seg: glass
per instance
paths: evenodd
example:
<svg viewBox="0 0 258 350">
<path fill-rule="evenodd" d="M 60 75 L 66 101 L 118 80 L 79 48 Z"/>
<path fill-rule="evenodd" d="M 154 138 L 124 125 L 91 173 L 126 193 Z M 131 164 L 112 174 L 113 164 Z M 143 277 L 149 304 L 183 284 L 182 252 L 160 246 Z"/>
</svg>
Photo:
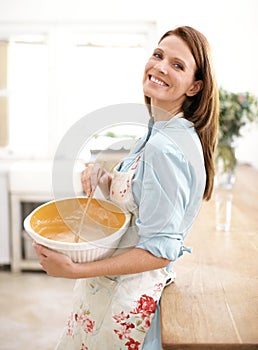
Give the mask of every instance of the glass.
<svg viewBox="0 0 258 350">
<path fill-rule="evenodd" d="M 226 232 L 230 231 L 231 221 L 232 204 L 233 196 L 231 192 L 224 190 L 226 191 L 218 191 L 215 195 L 215 201 L 216 207 L 215 205 L 216 211 L 216 230 L 220 231 L 224 231 Z"/>
</svg>

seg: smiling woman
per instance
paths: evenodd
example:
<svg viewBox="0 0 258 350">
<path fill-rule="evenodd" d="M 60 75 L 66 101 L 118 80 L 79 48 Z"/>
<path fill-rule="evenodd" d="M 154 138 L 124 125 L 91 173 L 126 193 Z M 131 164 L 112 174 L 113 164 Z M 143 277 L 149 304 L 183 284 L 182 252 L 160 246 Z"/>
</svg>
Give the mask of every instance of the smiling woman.
<svg viewBox="0 0 258 350">
<path fill-rule="evenodd" d="M 195 80 L 195 61 L 189 48 L 180 38 L 174 35 L 171 35 L 164 38 L 159 44 L 158 48 L 155 49 L 153 54 L 146 64 L 143 85 L 145 95 L 149 96 L 152 100 L 153 105 L 161 109 L 167 110 L 172 114 L 177 114 L 181 109 L 182 104 L 186 96 L 194 96 L 202 89 L 202 80 Z"/>
<path fill-rule="evenodd" d="M 160 350 L 161 346 L 159 316 L 159 303 L 164 287 L 175 279 L 171 269 L 174 263 L 188 248 L 184 246 L 184 241 L 197 215 L 203 199 L 207 200 L 211 197 L 214 174 L 213 160 L 218 120 L 218 94 L 215 78 L 212 73 L 207 40 L 203 35 L 193 28 L 184 26 L 166 33 L 159 42 L 158 50 L 162 55 L 153 54 L 146 64 L 143 81 L 143 88 L 150 113 L 147 133 L 138 140 L 129 154 L 110 173 L 99 164 L 91 164 L 84 169 L 81 177 L 83 189 L 89 197 L 93 194 L 97 186 L 108 199 L 131 215 L 130 224 L 119 243 L 115 252 L 110 258 L 86 263 L 76 263 L 70 258 L 41 245 L 35 246 L 39 261 L 43 269 L 51 276 L 78 279 L 75 290 L 75 302 L 62 337 L 56 349 L 131 349 Z M 125 118 L 133 119 L 139 112 L 135 106 Z M 129 109 L 127 104 L 118 114 L 124 118 Z M 56 177 L 59 182 L 61 177 L 68 176 L 69 170 Z M 112 108 L 112 120 L 115 121 L 117 116 Z M 140 114 L 145 116 L 146 110 L 145 105 Z M 123 86 L 128 84 L 123 75 Z"/>
</svg>

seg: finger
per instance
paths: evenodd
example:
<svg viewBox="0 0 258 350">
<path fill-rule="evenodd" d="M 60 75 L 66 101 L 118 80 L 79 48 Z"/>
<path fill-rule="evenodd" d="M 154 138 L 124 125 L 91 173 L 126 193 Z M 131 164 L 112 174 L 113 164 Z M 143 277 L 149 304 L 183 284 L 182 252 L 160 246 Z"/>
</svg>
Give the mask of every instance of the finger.
<svg viewBox="0 0 258 350">
<path fill-rule="evenodd" d="M 99 182 L 99 186 L 104 196 L 107 197 L 109 196 L 110 188 L 111 183 L 112 179 L 111 175 L 108 173 L 106 172 L 100 177 Z"/>
<path fill-rule="evenodd" d="M 86 184 L 87 178 L 86 180 L 85 169 L 81 174 L 81 184 L 84 192 L 87 194 L 87 188 Z"/>
<path fill-rule="evenodd" d="M 44 246 L 41 245 L 35 242 L 34 241 L 33 246 L 34 248 L 38 257 L 40 258 L 41 257 L 47 257 L 51 252 L 51 250 L 50 250 Z"/>
<path fill-rule="evenodd" d="M 87 196 L 89 196 L 92 190 L 91 179 L 91 174 L 93 166 L 93 164 L 88 164 L 86 168 L 81 174 L 81 181 L 83 189 Z"/>
<path fill-rule="evenodd" d="M 91 184 L 92 190 L 93 192 L 96 188 L 98 184 L 99 179 L 101 176 L 103 171 L 99 163 L 95 163 L 91 170 Z"/>
<path fill-rule="evenodd" d="M 33 246 L 34 248 L 38 258 L 39 263 L 44 271 L 46 271 L 44 267 L 44 262 L 47 258 L 47 257 L 44 253 L 43 255 L 44 251 L 43 246 L 40 245 L 35 242 L 34 241 Z M 43 250 L 43 254 L 42 252 Z"/>
</svg>

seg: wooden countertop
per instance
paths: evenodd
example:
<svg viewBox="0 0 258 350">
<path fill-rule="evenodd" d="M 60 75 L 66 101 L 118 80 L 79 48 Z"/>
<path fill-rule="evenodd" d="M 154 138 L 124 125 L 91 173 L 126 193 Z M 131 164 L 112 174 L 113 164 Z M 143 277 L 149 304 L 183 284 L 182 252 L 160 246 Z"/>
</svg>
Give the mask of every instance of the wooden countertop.
<svg viewBox="0 0 258 350">
<path fill-rule="evenodd" d="M 202 208 L 185 244 L 193 248 L 192 254 L 186 254 L 175 263 L 174 268 L 177 274 L 176 282 L 165 288 L 161 301 L 161 313 L 162 341 L 164 350 L 187 349 L 205 349 L 209 350 L 218 349 L 258 349 L 258 256 L 257 252 L 258 240 L 258 170 L 246 165 L 240 165 L 237 170 L 233 191 L 232 220 L 231 231 L 227 233 L 215 230 L 215 203 L 213 198 L 208 202 L 204 202 Z"/>
</svg>

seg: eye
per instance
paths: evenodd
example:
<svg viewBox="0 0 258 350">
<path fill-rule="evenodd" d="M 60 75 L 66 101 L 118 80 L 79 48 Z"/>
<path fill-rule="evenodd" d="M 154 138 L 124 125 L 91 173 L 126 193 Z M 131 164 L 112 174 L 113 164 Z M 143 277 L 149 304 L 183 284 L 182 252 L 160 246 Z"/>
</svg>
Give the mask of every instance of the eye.
<svg viewBox="0 0 258 350">
<path fill-rule="evenodd" d="M 184 70 L 184 69 L 183 65 L 179 63 L 175 63 L 174 65 L 176 69 L 183 70 Z"/>
<path fill-rule="evenodd" d="M 162 53 L 156 52 L 154 52 L 153 55 L 153 57 L 160 59 L 164 58 L 163 57 Z"/>
</svg>

